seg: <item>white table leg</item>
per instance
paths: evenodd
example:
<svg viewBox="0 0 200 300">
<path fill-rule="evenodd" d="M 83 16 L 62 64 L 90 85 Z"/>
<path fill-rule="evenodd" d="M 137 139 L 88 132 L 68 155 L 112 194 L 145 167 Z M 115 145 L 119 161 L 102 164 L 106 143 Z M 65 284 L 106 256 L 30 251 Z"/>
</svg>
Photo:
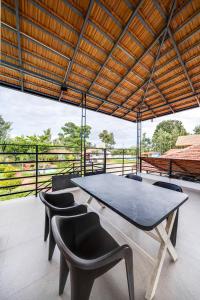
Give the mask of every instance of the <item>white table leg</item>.
<svg viewBox="0 0 200 300">
<path fill-rule="evenodd" d="M 88 200 L 87 199 L 87 204 L 90 205 L 92 200 L 95 199 L 101 207 L 101 208 L 105 208 L 105 204 L 104 206 L 102 203 L 91 196 L 90 196 Z"/>
<path fill-rule="evenodd" d="M 167 251 L 167 249 L 174 261 L 178 260 L 177 259 L 177 255 L 175 250 L 170 240 L 170 235 L 172 231 L 176 215 L 176 212 L 173 212 L 169 217 L 165 228 L 162 223 L 157 226 L 156 231 L 159 236 L 161 240 L 160 248 L 159 249 L 156 262 L 153 271 L 152 275 L 151 275 L 146 294 L 145 299 L 150 300 L 154 297 L 158 283 L 160 276 L 162 268 Z"/>
</svg>

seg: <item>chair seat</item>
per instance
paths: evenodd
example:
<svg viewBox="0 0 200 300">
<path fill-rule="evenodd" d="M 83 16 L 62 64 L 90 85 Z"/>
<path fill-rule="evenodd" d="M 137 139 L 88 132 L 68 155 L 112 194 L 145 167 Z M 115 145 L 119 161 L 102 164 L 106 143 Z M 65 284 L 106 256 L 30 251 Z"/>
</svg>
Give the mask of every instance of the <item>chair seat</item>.
<svg viewBox="0 0 200 300">
<path fill-rule="evenodd" d="M 99 228 L 94 230 L 88 231 L 88 232 L 84 237 L 76 241 L 75 249 L 73 249 L 74 254 L 83 259 L 95 259 L 104 255 L 116 248 L 120 246 L 119 245 L 113 238 L 109 233 L 102 228 Z"/>
</svg>

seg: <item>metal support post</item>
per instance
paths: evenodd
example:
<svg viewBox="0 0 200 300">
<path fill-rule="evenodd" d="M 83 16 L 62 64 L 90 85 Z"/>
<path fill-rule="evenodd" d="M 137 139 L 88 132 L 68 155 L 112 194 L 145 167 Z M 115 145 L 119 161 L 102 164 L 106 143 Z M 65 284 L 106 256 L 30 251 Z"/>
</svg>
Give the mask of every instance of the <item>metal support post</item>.
<svg viewBox="0 0 200 300">
<path fill-rule="evenodd" d="M 124 175 L 124 160 L 125 150 L 123 148 L 122 157 L 122 175 Z"/>
<path fill-rule="evenodd" d="M 136 157 L 136 175 L 139 171 L 140 172 L 141 167 L 140 166 L 141 150 L 141 114 L 139 111 L 137 114 L 137 140 Z"/>
<path fill-rule="evenodd" d="M 81 109 L 82 107 L 81 122 L 81 133 L 80 131 L 81 139 L 81 175 L 85 175 L 86 171 L 86 94 L 82 94 Z"/>
<path fill-rule="evenodd" d="M 106 173 L 106 170 L 107 166 L 106 168 L 107 162 L 107 150 L 105 147 L 104 152 L 104 163 L 103 170 L 104 168 L 104 173 Z"/>
<path fill-rule="evenodd" d="M 38 145 L 36 145 L 35 148 L 35 169 L 36 175 L 35 190 L 35 195 L 37 198 L 38 190 Z"/>
</svg>

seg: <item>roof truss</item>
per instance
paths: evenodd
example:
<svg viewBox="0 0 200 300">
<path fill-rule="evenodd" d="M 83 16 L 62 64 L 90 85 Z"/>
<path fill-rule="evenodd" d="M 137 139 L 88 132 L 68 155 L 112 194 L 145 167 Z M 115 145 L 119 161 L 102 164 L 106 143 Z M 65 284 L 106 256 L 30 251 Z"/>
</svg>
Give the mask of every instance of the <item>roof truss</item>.
<svg viewBox="0 0 200 300">
<path fill-rule="evenodd" d="M 168 1 L 159 2 L 143 0 L 134 5 L 128 0 L 120 1 L 120 8 L 113 1 L 93 0 L 89 1 L 86 8 L 85 2 L 76 3 L 76 5 L 64 0 L 60 2 L 56 0 L 53 7 L 50 2 L 46 4 L 37 0 L 28 0 L 26 7 L 16 0 L 14 6 L 12 0 L 2 0 L 2 55 L 1 64 L 3 68 L 0 77 L 0 84 L 23 90 L 27 92 L 29 88 L 37 94 L 55 97 L 58 100 L 80 105 L 78 94 L 85 93 L 88 97 L 88 102 L 92 110 L 98 111 L 135 122 L 138 109 L 142 112 L 142 120 L 200 105 L 199 97 L 200 85 L 199 87 L 200 45 L 197 38 L 200 31 L 198 21 L 200 9 L 198 0 L 186 1 L 184 5 L 180 0 L 177 0 L 177 8 L 169 13 Z M 157 27 L 152 23 L 151 14 L 157 14 Z M 69 13 L 62 15 L 61 10 L 55 8 L 63 3 L 62 10 L 68 9 Z M 65 92 L 60 89 L 64 82 L 69 90 Z M 12 20 L 7 14 L 15 15 L 15 24 Z M 110 26 L 106 28 L 105 18 Z M 42 18 L 46 18 L 46 22 L 42 22 Z M 140 28 L 140 36 L 136 27 Z M 31 11 L 32 5 L 36 10 Z M 13 37 L 11 41 L 10 37 L 11 33 Z"/>
</svg>

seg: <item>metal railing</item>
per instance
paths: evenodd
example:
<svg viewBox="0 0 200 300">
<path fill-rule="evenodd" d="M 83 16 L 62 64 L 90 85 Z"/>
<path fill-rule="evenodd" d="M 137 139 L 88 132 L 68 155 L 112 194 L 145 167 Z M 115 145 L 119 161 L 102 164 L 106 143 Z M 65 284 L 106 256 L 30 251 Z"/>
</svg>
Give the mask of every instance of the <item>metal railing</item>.
<svg viewBox="0 0 200 300">
<path fill-rule="evenodd" d="M 141 168 L 140 172 L 145 172 L 151 174 L 156 174 L 160 176 L 168 176 L 166 177 L 181 179 L 196 182 L 200 182 L 200 158 L 199 160 L 195 159 L 189 159 L 163 158 L 141 157 L 141 162 L 140 164 Z"/>
<path fill-rule="evenodd" d="M 93 172 L 97 170 L 102 170 L 106 173 L 114 173 L 118 175 L 123 175 L 135 171 L 135 156 L 132 149 L 113 149 L 93 148 L 85 149 L 85 150 L 81 161 L 81 151 L 76 148 L 68 148 L 64 146 L 30 145 L 8 144 L 0 144 L 0 200 L 5 200 L 18 197 L 25 197 L 29 195 L 36 195 L 42 190 L 51 190 L 51 179 L 53 175 L 70 174 L 78 174 L 83 175 L 87 172 Z"/>
</svg>

